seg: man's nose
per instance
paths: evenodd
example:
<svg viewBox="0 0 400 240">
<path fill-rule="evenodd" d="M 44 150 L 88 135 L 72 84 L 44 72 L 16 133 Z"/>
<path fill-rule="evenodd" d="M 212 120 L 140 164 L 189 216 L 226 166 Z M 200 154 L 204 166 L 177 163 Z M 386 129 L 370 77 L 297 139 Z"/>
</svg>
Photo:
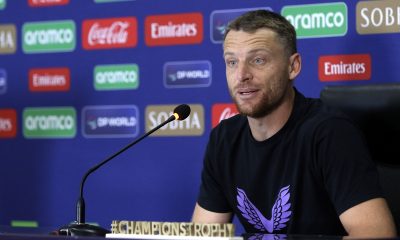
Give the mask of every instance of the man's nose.
<svg viewBox="0 0 400 240">
<path fill-rule="evenodd" d="M 250 80 L 252 77 L 252 75 L 249 67 L 248 64 L 244 63 L 240 63 L 238 66 L 237 71 L 237 81 L 239 81 L 241 82 Z"/>
</svg>

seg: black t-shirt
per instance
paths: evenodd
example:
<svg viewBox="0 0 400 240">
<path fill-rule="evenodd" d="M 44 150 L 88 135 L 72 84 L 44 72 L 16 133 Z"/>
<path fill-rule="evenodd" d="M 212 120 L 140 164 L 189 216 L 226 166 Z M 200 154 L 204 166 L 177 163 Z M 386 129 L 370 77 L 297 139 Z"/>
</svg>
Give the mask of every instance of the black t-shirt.
<svg viewBox="0 0 400 240">
<path fill-rule="evenodd" d="M 209 211 L 218 212 L 233 212 L 239 219 L 248 233 L 262 232 L 267 233 L 347 235 L 338 216 L 348 209 L 364 201 L 382 196 L 375 166 L 372 161 L 361 133 L 349 118 L 323 105 L 320 100 L 308 98 L 296 91 L 295 101 L 292 113 L 284 127 L 273 136 L 265 141 L 256 141 L 251 134 L 246 116 L 237 115 L 221 122 L 211 133 L 205 156 L 198 204 Z"/>
</svg>

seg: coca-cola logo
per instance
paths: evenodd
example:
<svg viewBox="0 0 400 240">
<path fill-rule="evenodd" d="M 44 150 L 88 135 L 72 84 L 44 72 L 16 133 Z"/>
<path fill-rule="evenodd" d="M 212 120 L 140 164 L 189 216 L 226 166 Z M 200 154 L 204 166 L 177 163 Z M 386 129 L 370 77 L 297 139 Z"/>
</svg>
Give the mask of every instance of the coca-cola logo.
<svg viewBox="0 0 400 240">
<path fill-rule="evenodd" d="M 84 20 L 82 30 L 83 48 L 87 50 L 96 49 L 123 48 L 131 47 L 135 47 L 137 43 L 137 22 L 136 18 L 132 17 L 127 17 L 123 18 L 99 19 Z"/>
<path fill-rule="evenodd" d="M 214 104 L 212 107 L 212 127 L 214 127 L 218 125 L 222 120 L 226 119 L 238 114 L 238 111 L 234 103 L 220 103 L 218 104 Z"/>
</svg>

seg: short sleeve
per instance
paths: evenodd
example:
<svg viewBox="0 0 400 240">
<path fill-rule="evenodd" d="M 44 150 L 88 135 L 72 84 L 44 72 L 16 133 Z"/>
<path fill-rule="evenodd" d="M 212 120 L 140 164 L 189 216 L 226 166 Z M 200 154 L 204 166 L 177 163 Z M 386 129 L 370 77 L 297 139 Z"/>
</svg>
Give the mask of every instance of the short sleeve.
<svg viewBox="0 0 400 240">
<path fill-rule="evenodd" d="M 348 209 L 358 204 L 368 200 L 382 196 L 382 192 L 380 187 L 378 173 L 375 165 L 370 156 L 364 137 L 359 129 L 349 120 L 345 118 L 336 118 L 325 121 L 319 128 L 317 140 L 318 151 L 317 164 L 321 172 L 324 184 L 337 212 L 339 215 Z"/>
<path fill-rule="evenodd" d="M 206 150 L 201 178 L 201 184 L 198 199 L 198 204 L 205 209 L 214 212 L 224 213 L 229 212 L 233 212 L 226 198 L 223 190 L 222 179 L 221 163 L 221 159 L 218 159 L 217 156 L 222 156 L 222 154 L 216 153 L 216 149 L 220 149 L 216 144 L 216 128 L 211 133 L 209 141 Z"/>
</svg>

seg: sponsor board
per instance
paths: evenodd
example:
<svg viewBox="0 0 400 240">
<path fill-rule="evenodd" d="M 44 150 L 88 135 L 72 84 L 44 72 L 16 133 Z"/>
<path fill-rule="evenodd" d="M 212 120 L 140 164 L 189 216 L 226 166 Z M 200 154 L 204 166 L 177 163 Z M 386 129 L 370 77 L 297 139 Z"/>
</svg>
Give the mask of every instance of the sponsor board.
<svg viewBox="0 0 400 240">
<path fill-rule="evenodd" d="M 177 120 L 173 121 L 166 125 L 161 128 L 149 136 L 199 136 L 203 135 L 204 131 L 204 107 L 200 104 L 190 104 L 191 112 L 189 116 L 184 120 L 181 121 Z M 173 115 L 173 110 L 177 105 L 148 105 L 145 110 L 146 122 L 146 132 L 147 132 L 156 127 L 163 122 Z"/>
<path fill-rule="evenodd" d="M 319 78 L 321 82 L 335 81 L 358 80 L 370 80 L 371 76 L 371 56 L 368 54 L 356 54 L 352 55 L 344 55 L 322 56 L 319 59 Z"/>
<path fill-rule="evenodd" d="M 400 33 L 400 1 L 396 0 L 383 0 L 381 1 L 359 1 L 356 6 L 356 29 L 359 34 L 371 34 L 394 33 Z"/>
<path fill-rule="evenodd" d="M 198 44 L 202 42 L 203 38 L 203 17 L 201 13 L 195 12 L 196 13 L 173 14 L 163 15 L 159 15 L 147 16 L 145 20 L 145 42 L 147 46 L 164 46 L 168 45 L 191 44 Z"/>
<path fill-rule="evenodd" d="M 77 128 L 76 113 L 75 109 L 72 107 L 48 107 L 44 108 L 28 107 L 23 109 L 23 134 L 25 138 L 71 138 L 75 137 Z"/>
<path fill-rule="evenodd" d="M 16 137 L 17 131 L 17 117 L 16 110 L 14 109 L 0 109 L 0 138 L 12 138 Z"/>
<path fill-rule="evenodd" d="M 268 7 L 262 7 L 258 8 L 254 8 L 234 9 L 216 10 L 211 13 L 210 18 L 210 38 L 213 43 L 222 43 L 225 32 L 225 30 L 229 22 L 233 20 L 243 14 L 249 11 L 261 9 L 269 10 L 272 11 L 272 9 Z"/>
<path fill-rule="evenodd" d="M 38 69 L 29 69 L 29 90 L 32 92 L 61 91 L 70 91 L 70 73 L 69 68 L 42 68 Z"/>
<path fill-rule="evenodd" d="M 348 16 L 347 5 L 343 2 L 338 2 L 334 3 L 311 4 L 301 5 L 284 6 L 281 11 L 281 15 L 287 18 L 296 29 L 297 38 L 305 38 L 328 37 L 342 36 L 346 35 L 348 27 Z"/>
<path fill-rule="evenodd" d="M 116 64 L 112 65 L 99 65 L 95 66 L 94 71 L 94 88 L 97 90 L 116 90 L 133 89 L 137 89 L 139 85 L 139 67 L 135 64 Z"/>
<path fill-rule="evenodd" d="M 167 88 L 186 88 L 207 87 L 211 85 L 212 80 L 211 73 L 212 73 L 210 61 L 184 61 L 180 62 L 169 62 L 165 63 L 163 68 L 164 70 L 164 86 Z"/>
<path fill-rule="evenodd" d="M 82 28 L 82 44 L 84 49 L 89 50 L 100 49 L 121 48 L 125 48 L 136 47 L 138 38 L 137 33 L 137 19 L 134 17 L 122 17 L 120 18 L 94 19 L 90 19 L 83 21 Z"/>
<path fill-rule="evenodd" d="M 69 52 L 74 50 L 76 45 L 76 29 L 74 21 L 70 20 L 61 20 L 59 21 L 28 22 L 23 24 L 22 30 L 23 42 L 22 46 L 24 53 L 34 53 L 57 52 Z"/>
<path fill-rule="evenodd" d="M 227 119 L 239 113 L 235 104 L 233 103 L 217 103 L 212 105 L 212 128 L 213 128 L 219 124 L 222 120 Z"/>
<path fill-rule="evenodd" d="M 7 73 L 5 69 L 1 69 L 0 67 L 0 94 L 2 94 L 6 93 L 7 89 Z"/>
<path fill-rule="evenodd" d="M 6 1 L 8 0 L 0 0 L 0 10 L 4 9 L 6 6 Z"/>
<path fill-rule="evenodd" d="M 14 24 L 4 24 L 0 25 L 0 54 L 11 54 L 16 52 L 17 46 L 16 32 L 16 28 Z"/>
<path fill-rule="evenodd" d="M 83 108 L 82 113 L 82 133 L 84 137 L 89 138 L 113 138 L 132 137 L 136 137 L 139 133 L 139 112 L 137 106 L 133 105 L 122 105 L 118 106 L 87 106 Z"/>
<path fill-rule="evenodd" d="M 65 5 L 69 4 L 69 0 L 28 0 L 28 3 L 30 7 L 43 7 L 54 6 Z"/>
</svg>

